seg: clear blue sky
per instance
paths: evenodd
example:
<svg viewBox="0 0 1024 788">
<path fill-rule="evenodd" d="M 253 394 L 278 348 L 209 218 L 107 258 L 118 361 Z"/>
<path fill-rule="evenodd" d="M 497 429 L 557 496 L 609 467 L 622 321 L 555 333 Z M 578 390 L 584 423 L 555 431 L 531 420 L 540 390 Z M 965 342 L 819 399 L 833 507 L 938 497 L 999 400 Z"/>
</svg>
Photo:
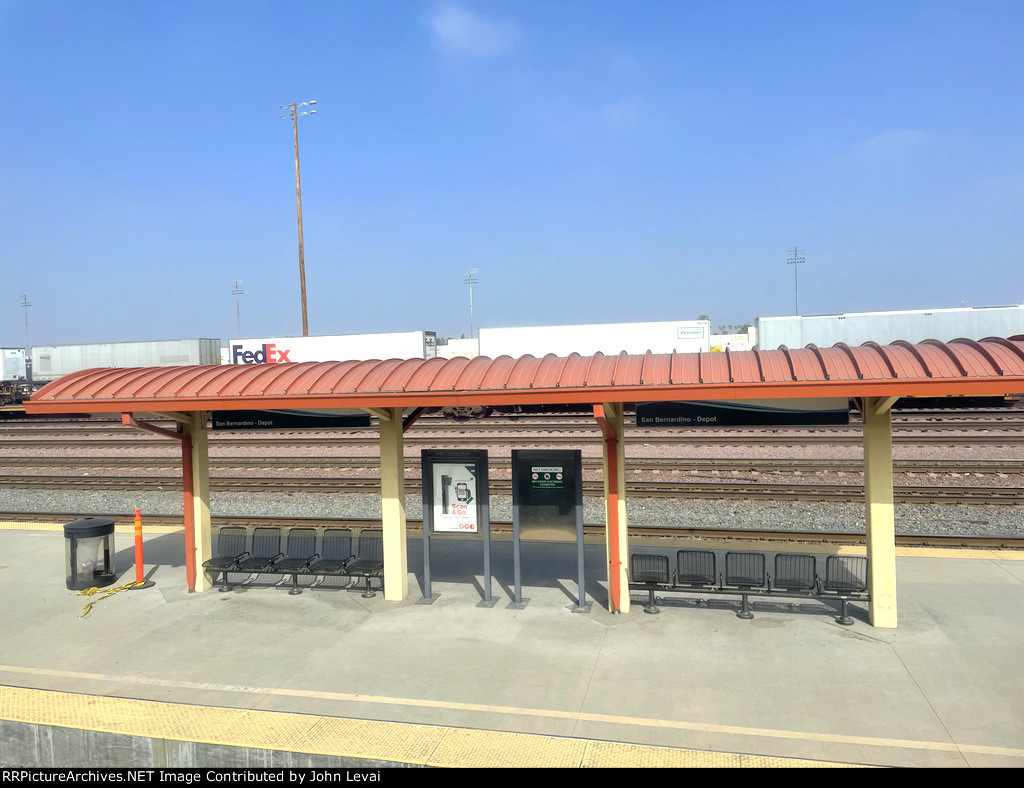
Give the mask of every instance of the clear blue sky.
<svg viewBox="0 0 1024 788">
<path fill-rule="evenodd" d="M 30 344 L 237 336 L 233 281 L 242 279 L 241 334 L 251 337 L 301 334 L 292 132 L 277 105 L 316 98 L 318 113 L 299 122 L 310 334 L 427 330 L 455 336 L 469 331 L 468 291 L 461 272 L 477 267 L 475 324 L 486 326 L 689 319 L 706 312 L 715 326 L 794 312 L 793 267 L 786 264 L 787 248 L 801 245 L 800 310 L 803 314 L 1021 303 L 1024 291 L 1024 2 L 671 1 L 459 2 L 356 0 L 87 0 L 0 0 L 0 346 L 26 343 L 21 294 L 28 293 Z"/>
</svg>

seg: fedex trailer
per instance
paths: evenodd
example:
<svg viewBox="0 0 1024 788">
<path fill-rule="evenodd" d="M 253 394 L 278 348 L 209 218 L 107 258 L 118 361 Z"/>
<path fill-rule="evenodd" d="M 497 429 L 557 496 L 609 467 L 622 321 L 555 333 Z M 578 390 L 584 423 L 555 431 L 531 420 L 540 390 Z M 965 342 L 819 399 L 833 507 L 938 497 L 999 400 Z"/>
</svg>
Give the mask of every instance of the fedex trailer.
<svg viewBox="0 0 1024 788">
<path fill-rule="evenodd" d="M 417 358 L 432 358 L 436 356 L 436 333 L 426 331 L 411 331 L 390 333 L 300 337 L 285 337 L 231 340 L 222 352 L 222 362 L 228 364 L 267 364 L 332 361 L 404 359 Z"/>
</svg>

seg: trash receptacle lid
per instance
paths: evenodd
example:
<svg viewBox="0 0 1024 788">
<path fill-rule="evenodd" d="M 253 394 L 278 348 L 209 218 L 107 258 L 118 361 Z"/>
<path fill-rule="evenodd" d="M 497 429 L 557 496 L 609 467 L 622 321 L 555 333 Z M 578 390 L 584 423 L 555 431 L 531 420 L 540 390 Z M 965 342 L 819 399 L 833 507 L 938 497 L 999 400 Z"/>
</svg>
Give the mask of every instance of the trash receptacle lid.
<svg viewBox="0 0 1024 788">
<path fill-rule="evenodd" d="M 64 534 L 66 538 L 70 538 L 75 537 L 79 538 L 106 535 L 114 532 L 114 520 L 106 518 L 83 518 L 64 525 Z"/>
</svg>

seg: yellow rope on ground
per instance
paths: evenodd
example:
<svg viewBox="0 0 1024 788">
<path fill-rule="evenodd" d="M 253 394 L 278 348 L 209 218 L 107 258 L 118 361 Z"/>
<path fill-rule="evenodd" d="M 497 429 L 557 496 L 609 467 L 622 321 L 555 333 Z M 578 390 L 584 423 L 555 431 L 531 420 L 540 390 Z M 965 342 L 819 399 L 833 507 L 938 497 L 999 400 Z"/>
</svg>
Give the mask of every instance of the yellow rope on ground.
<svg viewBox="0 0 1024 788">
<path fill-rule="evenodd" d="M 144 585 L 146 581 L 136 581 L 111 589 L 101 589 L 97 587 L 91 587 L 77 592 L 79 596 L 91 597 L 101 593 L 104 595 L 87 603 L 80 617 L 86 617 L 89 613 L 93 605 L 107 598 L 120 591 L 126 591 L 136 587 Z"/>
</svg>

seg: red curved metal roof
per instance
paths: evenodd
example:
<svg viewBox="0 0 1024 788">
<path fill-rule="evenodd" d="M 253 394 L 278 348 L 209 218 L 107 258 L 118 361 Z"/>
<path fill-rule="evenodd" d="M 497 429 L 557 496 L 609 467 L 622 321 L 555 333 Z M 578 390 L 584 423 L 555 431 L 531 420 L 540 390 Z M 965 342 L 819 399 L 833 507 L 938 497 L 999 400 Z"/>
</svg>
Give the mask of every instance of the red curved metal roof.
<svg viewBox="0 0 1024 788">
<path fill-rule="evenodd" d="M 929 395 L 999 395 L 1024 393 L 1024 336 L 979 340 L 957 339 L 947 343 L 930 340 L 915 345 L 900 341 L 884 346 L 869 342 L 858 347 L 838 346 L 720 353 L 568 356 L 389 360 L 83 370 L 47 384 L 25 405 L 28 413 L 138 412 L 289 408 L 430 407 L 448 405 L 548 404 L 682 400 Z"/>
</svg>

